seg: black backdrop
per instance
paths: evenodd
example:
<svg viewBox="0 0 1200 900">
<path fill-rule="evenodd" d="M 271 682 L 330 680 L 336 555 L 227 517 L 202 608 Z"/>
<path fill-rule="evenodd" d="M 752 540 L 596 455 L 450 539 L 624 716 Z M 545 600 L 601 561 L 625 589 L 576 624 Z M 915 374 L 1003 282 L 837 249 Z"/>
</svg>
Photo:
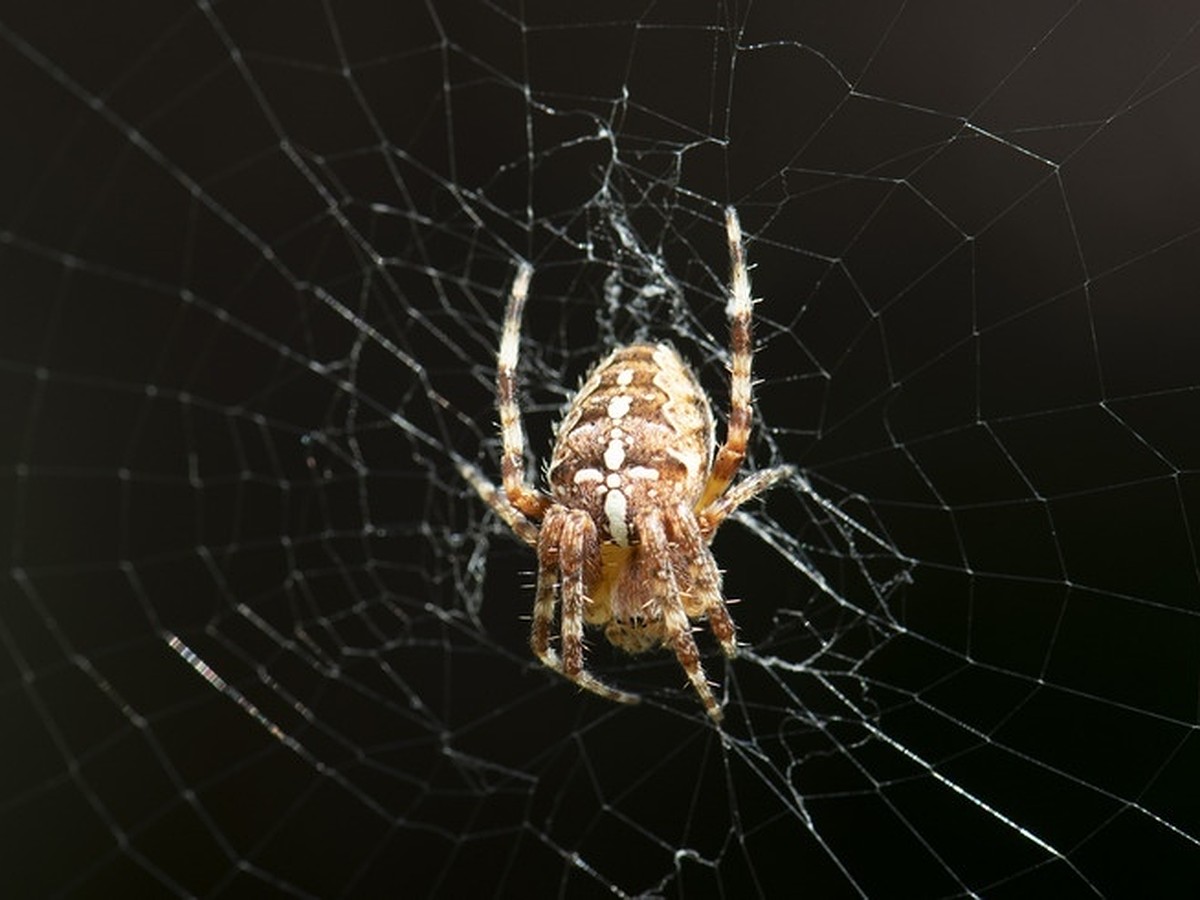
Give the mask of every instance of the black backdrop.
<svg viewBox="0 0 1200 900">
<path fill-rule="evenodd" d="M 251 4 L 9 8 L 0 13 L 0 359 L 2 415 L 0 661 L 0 852 L 9 896 L 420 896 L 425 894 L 744 896 L 1153 896 L 1197 888 L 1200 569 L 1196 536 L 1200 198 L 1200 21 L 1188 4 L 1007 4 L 990 12 L 951 4 L 619 4 L 567 12 L 546 4 Z M 618 710 L 543 675 L 525 649 L 531 557 L 497 530 L 455 475 L 460 457 L 496 472 L 490 391 L 499 312 L 517 256 L 537 263 L 524 372 L 532 448 L 544 453 L 555 412 L 590 360 L 616 339 L 669 334 L 724 403 L 721 207 L 742 211 L 760 303 L 757 464 L 791 460 L 806 476 L 717 540 L 748 656 L 725 671 L 709 657 L 730 703 L 725 741 L 710 728 L 668 660 L 622 661 L 593 640 L 595 665 L 651 702 Z"/>
</svg>

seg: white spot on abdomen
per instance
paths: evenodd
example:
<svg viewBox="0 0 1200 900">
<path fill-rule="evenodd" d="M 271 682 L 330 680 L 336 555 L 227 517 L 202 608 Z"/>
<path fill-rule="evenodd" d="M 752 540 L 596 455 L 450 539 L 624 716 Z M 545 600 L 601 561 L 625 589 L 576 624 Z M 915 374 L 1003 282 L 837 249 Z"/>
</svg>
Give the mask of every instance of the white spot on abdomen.
<svg viewBox="0 0 1200 900">
<path fill-rule="evenodd" d="M 627 501 L 625 496 L 620 490 L 612 489 L 605 494 L 604 511 L 608 520 L 609 531 L 613 539 L 618 545 L 623 547 L 628 546 L 628 528 L 626 520 L 627 510 Z"/>
<path fill-rule="evenodd" d="M 631 408 L 632 400 L 630 396 L 622 394 L 612 397 L 608 404 L 607 413 L 610 419 L 614 420 L 618 420 L 626 415 Z"/>
<path fill-rule="evenodd" d="M 625 387 L 632 383 L 634 377 L 634 373 L 632 369 L 624 369 L 618 373 L 616 380 L 617 385 L 621 387 Z"/>
<path fill-rule="evenodd" d="M 598 469 L 592 468 L 584 468 L 577 471 L 573 478 L 574 483 L 578 485 L 588 482 L 598 482 L 602 481 L 604 476 Z"/>
<path fill-rule="evenodd" d="M 625 458 L 625 451 L 622 442 L 617 440 L 612 440 L 608 445 L 604 453 L 603 457 L 606 467 L 610 470 L 616 471 L 623 465 Z"/>
</svg>

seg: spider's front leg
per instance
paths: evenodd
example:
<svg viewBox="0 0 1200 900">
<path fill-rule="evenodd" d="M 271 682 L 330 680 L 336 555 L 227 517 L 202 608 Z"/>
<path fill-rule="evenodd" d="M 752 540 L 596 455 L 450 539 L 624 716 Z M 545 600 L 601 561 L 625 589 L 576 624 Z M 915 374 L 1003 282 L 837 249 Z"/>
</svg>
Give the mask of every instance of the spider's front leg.
<svg viewBox="0 0 1200 900">
<path fill-rule="evenodd" d="M 501 466 L 503 488 L 509 504 L 529 519 L 538 520 L 544 515 L 550 504 L 549 499 L 526 481 L 524 435 L 517 395 L 516 371 L 518 367 L 521 321 L 533 268 L 527 263 L 522 263 L 514 280 L 506 309 L 497 367 L 497 397 L 501 426 L 502 451 Z"/>
<path fill-rule="evenodd" d="M 538 549 L 539 570 L 530 646 L 543 664 L 560 673 L 581 687 L 612 701 L 633 704 L 641 699 L 636 695 L 615 689 L 589 674 L 583 666 L 583 641 L 584 607 L 587 601 L 587 591 L 599 580 L 601 569 L 599 542 L 595 524 L 585 512 L 555 506 L 550 509 L 542 526 Z M 561 595 L 561 660 L 551 645 L 556 588 Z"/>
<path fill-rule="evenodd" d="M 738 472 L 744 459 L 752 423 L 752 367 L 753 351 L 751 326 L 754 303 L 745 259 L 741 226 L 735 209 L 731 206 L 726 209 L 726 228 L 730 262 L 730 282 L 727 312 L 730 323 L 730 407 L 725 439 L 719 448 L 710 471 L 709 480 L 696 509 L 705 507 L 726 490 Z"/>
</svg>

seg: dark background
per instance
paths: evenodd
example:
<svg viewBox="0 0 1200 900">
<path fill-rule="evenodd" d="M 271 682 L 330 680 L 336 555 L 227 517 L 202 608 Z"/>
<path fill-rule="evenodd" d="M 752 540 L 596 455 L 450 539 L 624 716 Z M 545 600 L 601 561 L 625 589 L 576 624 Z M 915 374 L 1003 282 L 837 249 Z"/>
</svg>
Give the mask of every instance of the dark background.
<svg viewBox="0 0 1200 900">
<path fill-rule="evenodd" d="M 14 7 L 0 12 L 0 436 L 0 722 L 0 865 L 8 896 L 465 896 L 485 889 L 506 896 L 1157 896 L 1196 890 L 1200 840 L 1200 602 L 1196 539 L 1200 312 L 1200 20 L 1189 4 L 1005 4 L 991 13 L 955 4 L 607 4 L 593 15 L 548 4 L 251 3 Z M 736 203 L 749 237 L 759 314 L 757 465 L 788 460 L 877 544 L 792 487 L 755 510 L 758 532 L 730 525 L 715 544 L 749 657 L 712 674 L 729 694 L 725 740 L 708 725 L 670 659 L 621 660 L 593 640 L 595 666 L 648 701 L 630 710 L 579 695 L 532 664 L 525 642 L 531 556 L 495 529 L 455 474 L 457 457 L 496 471 L 491 387 L 499 313 L 517 255 L 538 266 L 525 343 L 530 446 L 543 453 L 557 409 L 588 365 L 611 341 L 669 333 L 724 406 L 721 208 Z M 638 297 L 662 262 L 680 291 Z"/>
</svg>

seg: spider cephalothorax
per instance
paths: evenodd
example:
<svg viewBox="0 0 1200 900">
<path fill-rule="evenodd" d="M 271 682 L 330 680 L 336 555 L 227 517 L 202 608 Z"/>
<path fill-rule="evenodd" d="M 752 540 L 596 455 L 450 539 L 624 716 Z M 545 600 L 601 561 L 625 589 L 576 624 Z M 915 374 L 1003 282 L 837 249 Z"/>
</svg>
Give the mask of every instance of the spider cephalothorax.
<svg viewBox="0 0 1200 900">
<path fill-rule="evenodd" d="M 536 548 L 539 565 L 530 645 L 543 663 L 590 691 L 619 702 L 635 702 L 638 696 L 612 688 L 591 675 L 583 666 L 583 626 L 602 627 L 609 642 L 633 654 L 662 645 L 672 649 L 713 720 L 721 720 L 721 709 L 708 684 L 692 632 L 692 620 L 706 620 L 728 658 L 736 655 L 735 628 L 722 595 L 721 576 L 708 545 L 720 525 L 737 507 L 792 473 L 788 466 L 758 472 L 730 487 L 745 455 L 751 424 L 751 298 L 738 218 L 731 207 L 725 213 L 731 265 L 731 405 L 726 439 L 714 456 L 715 430 L 710 404 L 697 379 L 676 351 L 666 344 L 637 343 L 617 348 L 599 363 L 572 400 L 560 424 L 548 473 L 550 496 L 526 481 L 523 431 L 515 390 L 521 318 L 533 269 L 521 265 L 510 294 L 499 355 L 497 390 L 503 448 L 501 493 L 470 465 L 462 473 L 518 536 Z M 551 645 L 555 604 L 561 603 L 561 657 Z"/>
</svg>

